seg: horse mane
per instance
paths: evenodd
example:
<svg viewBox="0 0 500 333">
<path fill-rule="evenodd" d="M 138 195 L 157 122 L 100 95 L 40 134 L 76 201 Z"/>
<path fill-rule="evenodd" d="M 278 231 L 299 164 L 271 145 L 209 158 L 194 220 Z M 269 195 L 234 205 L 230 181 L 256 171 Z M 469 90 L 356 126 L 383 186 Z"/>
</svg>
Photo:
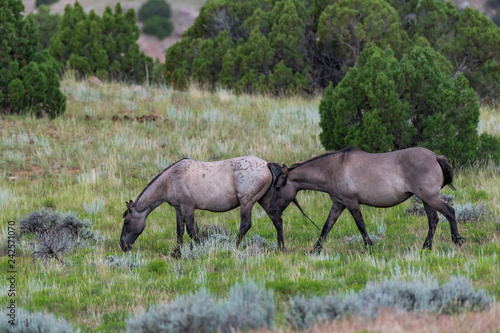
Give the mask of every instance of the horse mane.
<svg viewBox="0 0 500 333">
<path fill-rule="evenodd" d="M 135 205 L 135 204 L 140 198 L 143 194 L 151 185 L 154 182 L 164 173 L 179 162 L 190 158 L 182 158 L 182 159 L 175 162 L 161 171 L 158 175 L 153 178 L 143 190 L 139 195 L 135 201 L 133 205 L 134 207 Z M 124 212 L 123 216 L 124 218 L 126 214 L 128 210 L 128 209 Z"/>
<path fill-rule="evenodd" d="M 273 178 L 272 185 L 270 186 L 275 186 L 277 181 L 279 177 L 282 173 L 282 166 L 275 162 L 269 162 L 268 164 L 268 168 L 269 168 L 272 174 Z"/>
<path fill-rule="evenodd" d="M 332 152 L 329 152 L 316 156 L 305 161 L 293 164 L 288 170 L 290 171 L 296 168 L 304 165 L 322 158 L 337 154 L 342 153 L 342 162 L 344 159 L 346 154 L 352 151 L 357 150 L 357 148 L 350 146 L 340 150 Z"/>
</svg>

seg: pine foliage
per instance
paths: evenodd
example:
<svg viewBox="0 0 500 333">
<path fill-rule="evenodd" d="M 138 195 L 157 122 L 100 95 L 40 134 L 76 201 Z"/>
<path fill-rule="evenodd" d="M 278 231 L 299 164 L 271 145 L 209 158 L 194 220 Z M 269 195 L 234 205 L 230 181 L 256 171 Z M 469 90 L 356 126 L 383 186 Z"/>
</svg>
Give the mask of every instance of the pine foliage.
<svg viewBox="0 0 500 333">
<path fill-rule="evenodd" d="M 0 113 L 32 114 L 38 116 L 46 116 L 55 117 L 64 113 L 66 106 L 66 99 L 59 89 L 60 85 L 56 72 L 57 68 L 53 59 L 46 53 L 38 53 L 39 46 L 38 29 L 32 15 L 25 18 L 21 14 L 24 9 L 23 3 L 19 0 L 8 0 L 0 2 L 0 50 Z"/>
<path fill-rule="evenodd" d="M 73 6 L 67 5 L 59 27 L 60 31 L 51 41 L 49 51 L 57 60 L 71 68 L 81 75 L 95 75 L 101 78 L 110 78 L 122 81 L 143 82 L 147 79 L 147 74 L 154 72 L 152 59 L 146 56 L 139 49 L 137 42 L 141 32 L 136 25 L 135 11 L 131 9 L 124 13 L 120 4 L 116 4 L 114 14 L 109 6 L 100 18 L 93 10 L 87 15 L 78 1 Z"/>
<path fill-rule="evenodd" d="M 479 136 L 477 129 L 479 118 L 479 105 L 476 94 L 463 74 L 458 73 L 454 79 L 442 71 L 435 51 L 429 47 L 417 47 L 398 61 L 390 48 L 383 50 L 371 42 L 357 59 L 358 67 L 352 67 L 339 85 L 327 87 L 320 105 L 320 125 L 322 129 L 320 139 L 325 149 L 336 150 L 351 145 L 370 152 L 383 152 L 417 146 L 422 146 L 462 164 L 478 159 L 495 158 L 500 152 L 500 141 L 492 137 Z M 484 154 L 487 149 L 494 151 L 490 156 Z"/>
<path fill-rule="evenodd" d="M 168 49 L 166 56 L 167 83 L 183 89 L 193 79 L 211 87 L 221 86 L 241 92 L 291 93 L 312 93 L 328 86 L 331 81 L 334 87 L 342 80 L 350 67 L 357 66 L 359 54 L 372 42 L 384 50 L 389 45 L 398 61 L 407 56 L 416 46 L 431 47 L 436 53 L 441 70 L 455 79 L 461 72 L 479 95 L 481 100 L 489 103 L 498 101 L 500 93 L 500 29 L 485 16 L 470 8 L 460 11 L 450 2 L 435 0 L 351 0 L 323 1 L 273 0 L 236 2 L 228 0 L 208 1 L 202 8 L 194 24 L 183 36 L 182 40 Z"/>
</svg>

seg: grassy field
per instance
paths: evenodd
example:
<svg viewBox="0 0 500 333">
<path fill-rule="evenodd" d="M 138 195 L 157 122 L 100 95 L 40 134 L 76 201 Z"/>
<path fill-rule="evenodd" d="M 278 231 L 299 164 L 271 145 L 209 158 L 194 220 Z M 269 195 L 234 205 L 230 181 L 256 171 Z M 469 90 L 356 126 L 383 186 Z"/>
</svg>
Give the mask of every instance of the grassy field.
<svg viewBox="0 0 500 333">
<path fill-rule="evenodd" d="M 174 209 L 164 204 L 149 215 L 145 231 L 137 240 L 131 253 L 123 254 L 118 245 L 126 199 L 135 199 L 152 178 L 164 168 L 183 157 L 207 161 L 246 155 L 254 155 L 269 161 L 291 164 L 325 152 L 319 141 L 318 108 L 320 97 L 305 99 L 296 97 L 277 99 L 256 96 L 236 95 L 224 90 L 209 93 L 195 87 L 184 93 L 164 88 L 143 88 L 110 83 L 97 87 L 87 82 L 79 82 L 68 76 L 62 82 L 62 90 L 67 96 L 67 112 L 55 120 L 2 116 L 0 123 L 0 243 L 6 244 L 8 220 L 17 221 L 31 212 L 44 209 L 75 213 L 79 218 L 89 220 L 99 240 L 64 256 L 65 266 L 55 260 L 45 263 L 31 259 L 28 241 L 17 242 L 17 305 L 29 311 L 47 311 L 63 317 L 85 331 L 117 332 L 125 329 L 125 319 L 144 308 L 205 287 L 220 297 L 226 297 L 229 286 L 246 278 L 251 278 L 274 290 L 276 305 L 275 328 L 287 330 L 285 315 L 290 298 L 298 294 L 308 296 L 360 290 L 370 281 L 423 279 L 444 282 L 457 275 L 469 277 L 475 288 L 481 288 L 498 300 L 500 295 L 500 170 L 494 165 L 475 165 L 470 168 L 456 170 L 455 191 L 445 188 L 442 193 L 455 195 L 454 205 L 486 205 L 487 210 L 477 223 L 461 223 L 458 230 L 468 241 L 460 248 L 452 244 L 448 222 L 439 223 L 432 251 L 421 251 L 428 227 L 426 218 L 407 214 L 411 201 L 389 209 L 362 208 L 369 233 L 376 242 L 371 251 L 366 251 L 352 218 L 345 212 L 330 233 L 321 256 L 307 255 L 320 233 L 293 206 L 284 212 L 285 253 L 275 251 L 276 233 L 273 225 L 260 207 L 254 207 L 252 227 L 246 237 L 247 242 L 239 249 L 210 250 L 203 254 L 176 260 L 170 257 L 176 238 Z M 332 204 L 323 193 L 301 192 L 297 198 L 309 216 L 322 226 Z M 197 211 L 195 218 L 201 228 L 212 225 L 227 229 L 235 235 L 239 227 L 239 209 L 222 214 Z M 499 110 L 483 110 L 480 129 L 498 135 L 500 126 Z M 251 253 L 252 242 L 268 243 L 266 252 Z M 0 304 L 7 304 L 7 287 L 1 286 Z M 109 264 L 111 259 L 119 262 L 132 263 L 133 267 Z M 4 250 L 0 261 L 5 269 L 8 259 Z M 190 240 L 186 234 L 185 239 L 188 254 Z"/>
</svg>

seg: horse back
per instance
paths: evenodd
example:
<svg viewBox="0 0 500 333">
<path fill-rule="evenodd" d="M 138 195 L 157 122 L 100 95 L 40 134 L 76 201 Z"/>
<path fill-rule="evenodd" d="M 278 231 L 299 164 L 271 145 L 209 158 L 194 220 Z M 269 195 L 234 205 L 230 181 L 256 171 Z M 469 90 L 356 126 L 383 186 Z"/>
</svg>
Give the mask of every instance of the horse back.
<svg viewBox="0 0 500 333">
<path fill-rule="evenodd" d="M 257 197 L 256 201 L 265 193 L 271 184 L 272 176 L 266 162 L 256 157 L 250 156 L 245 156 L 222 161 L 208 162 L 204 162 L 193 160 L 184 160 L 173 168 L 170 173 L 167 187 L 177 189 L 174 191 L 169 191 L 177 197 L 183 197 L 188 199 L 195 204 L 197 209 L 204 209 L 214 211 L 224 211 L 232 209 L 240 205 L 244 202 L 252 200 Z"/>
<path fill-rule="evenodd" d="M 413 194 L 424 192 L 439 192 L 444 183 L 444 178 L 442 169 L 435 153 L 424 148 L 416 147 L 391 152 L 375 154 L 358 151 L 351 152 L 344 161 L 342 168 L 343 185 L 348 193 L 358 196 L 360 203 L 382 207 L 391 206 L 403 201 Z"/>
</svg>

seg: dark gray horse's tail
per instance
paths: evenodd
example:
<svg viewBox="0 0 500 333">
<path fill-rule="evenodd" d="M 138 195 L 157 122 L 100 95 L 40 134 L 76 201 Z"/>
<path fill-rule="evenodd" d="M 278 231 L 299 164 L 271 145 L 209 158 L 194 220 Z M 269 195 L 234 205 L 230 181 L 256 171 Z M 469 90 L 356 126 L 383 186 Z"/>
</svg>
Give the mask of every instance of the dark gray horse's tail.
<svg viewBox="0 0 500 333">
<path fill-rule="evenodd" d="M 444 182 L 442 187 L 449 185 L 449 186 L 452 190 L 456 190 L 452 183 L 453 181 L 453 169 L 446 157 L 439 155 L 436 158 L 442 170 L 444 178 Z"/>
</svg>

